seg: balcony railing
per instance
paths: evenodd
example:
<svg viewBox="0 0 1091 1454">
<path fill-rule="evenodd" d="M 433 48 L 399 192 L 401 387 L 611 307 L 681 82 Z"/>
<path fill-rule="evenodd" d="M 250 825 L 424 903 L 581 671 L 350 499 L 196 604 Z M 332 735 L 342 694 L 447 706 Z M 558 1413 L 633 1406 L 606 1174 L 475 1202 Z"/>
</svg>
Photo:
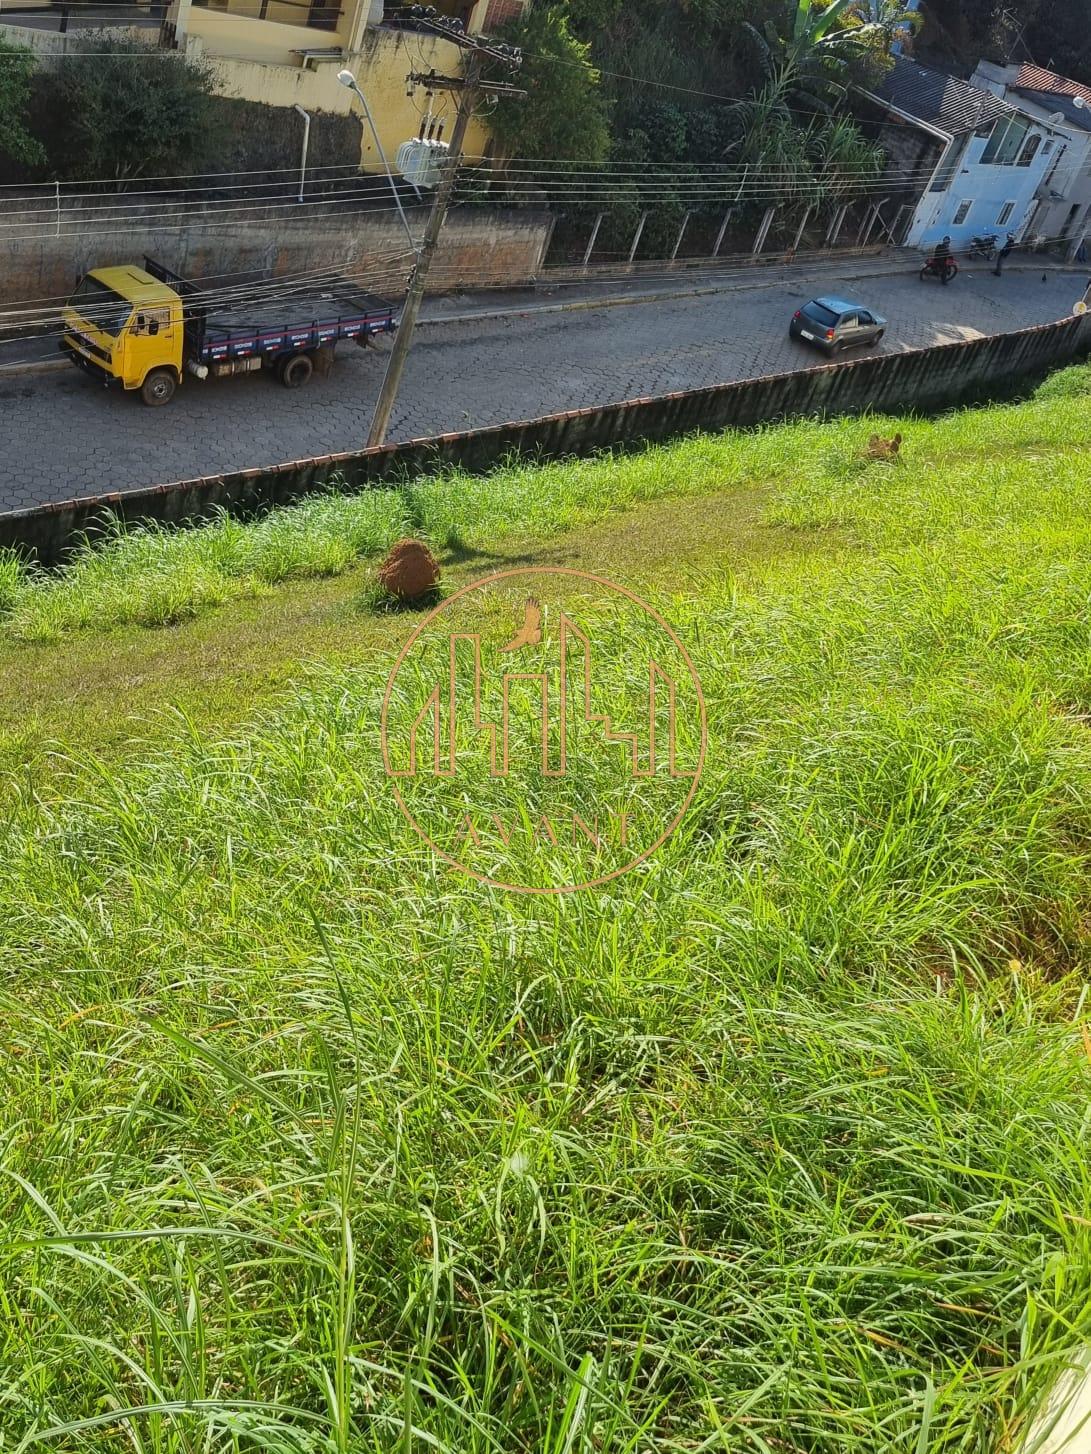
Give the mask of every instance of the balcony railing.
<svg viewBox="0 0 1091 1454">
<path fill-rule="evenodd" d="M 96 0 L 93 7 L 81 0 L 49 0 L 46 4 L 31 5 L 5 4 L 0 12 L 0 24 L 6 21 L 19 25 L 65 33 L 72 29 L 135 27 L 159 27 L 168 12 L 168 0 L 153 0 L 139 4 L 129 0 Z"/>
<path fill-rule="evenodd" d="M 280 23 L 329 31 L 337 30 L 343 11 L 339 4 L 311 3 L 307 0 L 253 0 L 252 4 L 237 8 L 233 5 L 210 5 L 208 0 L 192 0 L 195 7 L 212 9 L 246 18 L 261 20 L 273 20 Z M 296 13 L 290 16 L 282 15 L 285 9 Z"/>
</svg>

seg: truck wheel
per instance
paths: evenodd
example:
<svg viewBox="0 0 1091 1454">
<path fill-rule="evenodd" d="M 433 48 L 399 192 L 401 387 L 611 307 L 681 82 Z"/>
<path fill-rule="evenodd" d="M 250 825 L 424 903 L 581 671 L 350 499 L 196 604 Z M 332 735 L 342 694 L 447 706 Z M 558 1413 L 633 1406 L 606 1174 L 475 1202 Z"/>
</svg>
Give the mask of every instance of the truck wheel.
<svg viewBox="0 0 1091 1454">
<path fill-rule="evenodd" d="M 314 371 L 314 366 L 311 358 L 306 354 L 300 353 L 288 358 L 282 366 L 281 373 L 281 381 L 286 388 L 293 389 L 301 387 L 309 381 Z"/>
<path fill-rule="evenodd" d="M 168 369 L 157 369 L 147 374 L 141 389 L 141 396 L 144 404 L 150 407 L 156 407 L 168 404 L 173 397 L 177 386 L 174 374 Z"/>
</svg>

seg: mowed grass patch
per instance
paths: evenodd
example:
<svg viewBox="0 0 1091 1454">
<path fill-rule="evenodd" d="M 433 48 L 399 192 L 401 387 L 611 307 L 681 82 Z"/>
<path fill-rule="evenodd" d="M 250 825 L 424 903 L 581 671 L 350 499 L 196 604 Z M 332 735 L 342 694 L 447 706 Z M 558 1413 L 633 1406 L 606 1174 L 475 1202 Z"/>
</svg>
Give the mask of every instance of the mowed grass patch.
<svg viewBox="0 0 1091 1454">
<path fill-rule="evenodd" d="M 229 729 L 253 709 L 256 702 L 283 688 L 311 661 L 364 662 L 394 651 L 414 623 L 414 612 L 376 611 L 370 603 L 374 564 L 365 559 L 332 576 L 298 578 L 233 599 L 224 611 L 201 613 L 161 630 L 135 626 L 32 642 L 0 640 L 0 766 L 23 770 L 49 747 L 122 754 L 133 737 L 173 734 L 175 708 L 204 728 Z M 799 560 L 816 551 L 830 557 L 842 544 L 835 532 L 781 527 L 767 521 L 770 491 L 734 489 L 703 497 L 701 512 L 679 512 L 669 500 L 650 500 L 558 536 L 512 538 L 488 548 L 438 547 L 445 590 L 452 591 L 490 572 L 533 565 L 576 567 L 637 586 L 652 582 L 693 592 L 727 572 L 753 583 L 782 555 Z"/>
<path fill-rule="evenodd" d="M 767 493 L 724 471 L 721 489 L 603 513 L 535 550 L 599 548 L 616 565 L 638 560 L 644 589 L 691 649 L 709 703 L 709 762 L 691 812 L 657 856 L 606 890 L 546 901 L 490 891 L 436 862 L 399 814 L 384 777 L 377 725 L 386 674 L 412 617 L 367 615 L 368 652 L 332 651 L 247 719 L 217 732 L 181 719 L 120 759 L 79 745 L 52 764 L 49 796 L 16 775 L 6 795 L 0 870 L 2 1163 L 0 1426 L 11 1443 L 75 1452 L 370 1454 L 395 1450 L 865 1453 L 1009 1449 L 1069 1352 L 1091 1333 L 1091 1201 L 1087 976 L 1091 831 L 1091 582 L 1079 472 L 1087 414 L 1056 399 L 909 427 L 901 466 L 865 465 L 857 455 L 873 424 L 847 424 L 765 435 Z M 448 548 L 473 575 L 503 554 L 503 532 L 466 522 Z M 695 529 L 671 532 L 671 510 L 694 513 L 722 554 L 705 572 Z M 166 641 L 228 620 L 236 605 L 147 640 Z M 724 552 L 731 494 L 752 512 Z M 1038 493 L 1024 501 L 1015 472 L 1024 456 Z M 497 785 L 483 785 L 484 807 L 509 808 Z"/>
</svg>

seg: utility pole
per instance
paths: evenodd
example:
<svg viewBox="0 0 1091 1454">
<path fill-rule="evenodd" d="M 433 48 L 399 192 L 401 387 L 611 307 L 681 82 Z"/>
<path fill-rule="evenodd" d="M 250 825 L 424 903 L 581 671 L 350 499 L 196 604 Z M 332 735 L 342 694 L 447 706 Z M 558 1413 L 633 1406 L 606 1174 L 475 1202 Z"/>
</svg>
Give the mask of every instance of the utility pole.
<svg viewBox="0 0 1091 1454">
<path fill-rule="evenodd" d="M 369 447 L 384 444 L 424 294 L 428 273 L 452 197 L 469 121 L 483 95 L 525 96 L 523 92 L 506 85 L 483 80 L 483 69 L 489 60 L 499 60 L 513 70 L 522 62 L 519 52 L 455 30 L 441 21 L 434 26 L 434 32 L 460 45 L 468 53 L 463 77 L 443 77 L 433 71 L 425 75 L 413 72 L 407 79 L 409 86 L 423 84 L 431 91 L 446 90 L 458 95 L 458 107 L 449 150 L 410 281 L 367 442 Z"/>
</svg>

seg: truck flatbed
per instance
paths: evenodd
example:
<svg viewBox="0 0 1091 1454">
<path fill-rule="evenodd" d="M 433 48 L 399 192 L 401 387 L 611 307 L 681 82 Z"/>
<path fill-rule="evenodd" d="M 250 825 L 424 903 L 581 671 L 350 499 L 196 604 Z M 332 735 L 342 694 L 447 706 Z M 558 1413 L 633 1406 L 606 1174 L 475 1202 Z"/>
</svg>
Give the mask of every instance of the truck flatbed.
<svg viewBox="0 0 1091 1454">
<path fill-rule="evenodd" d="M 204 317 L 203 336 L 196 355 L 207 363 L 229 358 L 247 357 L 255 353 L 278 353 L 287 348 L 304 351 L 327 345 L 341 339 L 351 339 L 394 330 L 394 306 L 375 295 L 341 289 L 295 295 L 279 300 L 223 311 L 209 311 Z"/>
<path fill-rule="evenodd" d="M 256 294 L 252 302 L 243 299 L 229 308 L 220 307 L 215 293 L 206 296 L 200 287 L 151 259 L 144 259 L 147 272 L 175 290 L 184 299 L 187 331 L 194 360 L 212 366 L 231 360 L 305 352 L 332 345 L 341 339 L 363 340 L 374 335 L 396 331 L 395 308 L 389 301 L 341 282 L 306 291 L 295 291 L 274 279 L 243 286 Z M 282 296 L 273 295 L 278 286 L 284 290 Z"/>
</svg>

